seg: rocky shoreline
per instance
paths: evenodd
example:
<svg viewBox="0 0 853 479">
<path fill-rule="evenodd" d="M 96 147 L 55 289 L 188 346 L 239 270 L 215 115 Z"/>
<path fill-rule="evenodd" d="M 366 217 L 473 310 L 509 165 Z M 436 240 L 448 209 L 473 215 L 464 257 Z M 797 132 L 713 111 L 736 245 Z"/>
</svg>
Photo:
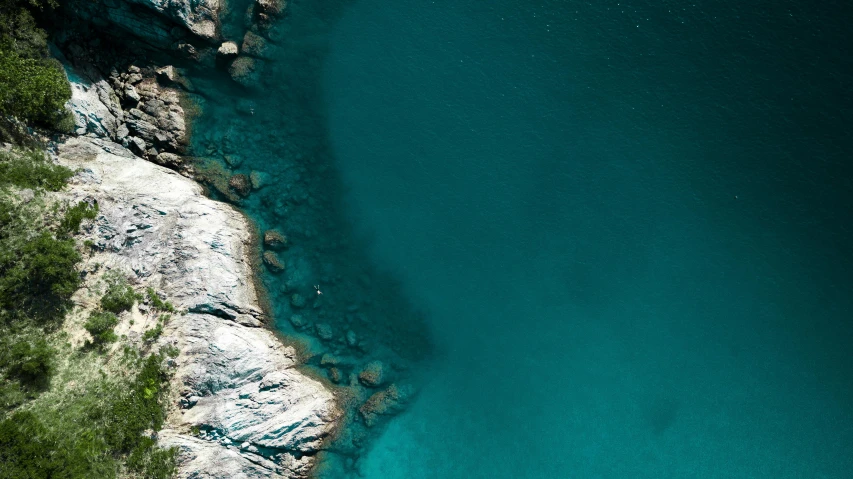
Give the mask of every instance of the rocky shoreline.
<svg viewBox="0 0 853 479">
<path fill-rule="evenodd" d="M 152 287 L 166 295 L 183 314 L 174 316 L 154 347 L 178 348 L 179 353 L 172 363 L 173 371 L 171 407 L 166 426 L 158 434 L 160 445 L 179 449 L 177 478 L 301 478 L 310 475 L 315 457 L 335 431 L 341 412 L 332 393 L 318 381 L 300 372 L 297 350 L 283 344 L 267 326 L 254 280 L 253 259 L 256 254 L 252 228 L 244 216 L 231 206 L 205 197 L 201 186 L 192 180 L 193 164 L 184 158 L 188 137 L 181 91 L 190 88 L 173 65 L 134 64 L 102 73 L 85 49 L 73 43 L 64 49 L 73 94 L 69 106 L 75 118 L 75 135 L 56 145 L 55 154 L 60 163 L 78 171 L 66 194 L 71 201 L 98 201 L 100 213 L 86 237 L 93 246 L 93 254 L 87 259 L 84 274 L 95 275 L 98 269 L 119 270 L 140 288 Z M 218 2 L 187 4 L 190 15 L 165 14 L 155 9 L 141 15 L 129 2 L 118 1 L 119 7 L 104 7 L 114 21 L 125 21 L 119 14 L 128 6 L 138 18 L 149 16 L 181 23 L 199 40 L 208 41 L 216 37 Z M 145 323 L 120 325 L 131 340 L 140 335 Z"/>
</svg>

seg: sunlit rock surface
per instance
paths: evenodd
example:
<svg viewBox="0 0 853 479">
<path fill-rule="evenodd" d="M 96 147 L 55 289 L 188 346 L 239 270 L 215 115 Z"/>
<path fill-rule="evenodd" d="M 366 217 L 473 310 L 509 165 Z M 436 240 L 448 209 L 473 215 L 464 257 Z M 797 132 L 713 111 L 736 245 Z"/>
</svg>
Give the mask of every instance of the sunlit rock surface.
<svg viewBox="0 0 853 479">
<path fill-rule="evenodd" d="M 180 448 L 179 477 L 206 478 L 306 477 L 325 438 L 330 435 L 339 414 L 333 395 L 321 384 L 296 370 L 297 360 L 295 350 L 282 344 L 262 323 L 263 317 L 251 278 L 251 230 L 245 218 L 231 206 L 206 198 L 198 184 L 168 169 L 139 158 L 128 149 L 109 140 L 90 136 L 73 138 L 58 146 L 59 162 L 79 172 L 71 181 L 69 196 L 74 200 L 97 200 L 101 211 L 93 226 L 94 248 L 101 264 L 127 273 L 139 286 L 150 286 L 165 294 L 183 314 L 173 315 L 158 344 L 175 346 L 179 350 L 172 387 L 172 410 L 160 438 L 161 445 Z M 102 91 L 109 98 L 109 85 L 98 80 L 74 85 L 71 106 L 78 119 L 85 119 L 86 129 L 92 136 L 100 125 L 112 137 L 111 109 L 100 100 Z"/>
</svg>

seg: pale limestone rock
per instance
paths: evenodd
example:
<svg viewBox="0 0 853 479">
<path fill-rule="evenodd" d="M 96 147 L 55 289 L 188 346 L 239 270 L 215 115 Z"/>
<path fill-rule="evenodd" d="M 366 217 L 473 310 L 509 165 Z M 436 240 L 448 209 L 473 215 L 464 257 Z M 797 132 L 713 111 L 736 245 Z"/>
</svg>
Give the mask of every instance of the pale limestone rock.
<svg viewBox="0 0 853 479">
<path fill-rule="evenodd" d="M 75 133 L 79 135 L 88 134 L 105 138 L 114 138 L 121 122 L 121 109 L 118 105 L 112 90 L 106 80 L 102 79 L 91 81 L 75 70 L 68 68 L 68 74 L 72 91 L 72 97 L 66 105 L 72 113 L 75 123 Z"/>
<path fill-rule="evenodd" d="M 180 448 L 178 478 L 301 478 L 309 474 L 312 458 L 332 431 L 340 414 L 333 395 L 316 381 L 298 372 L 295 350 L 284 345 L 262 325 L 249 259 L 250 229 L 244 217 L 230 206 L 204 197 L 200 186 L 172 171 L 139 158 L 118 145 L 101 139 L 74 138 L 59 146 L 59 162 L 80 172 L 72 179 L 67 195 L 72 201 L 93 197 L 101 207 L 90 237 L 100 247 L 97 260 L 106 267 L 124 271 L 142 286 L 150 286 L 161 292 L 185 315 L 174 315 L 157 344 L 171 344 L 179 349 L 172 387 L 173 408 L 159 437 L 160 445 Z M 194 425 L 216 433 L 195 437 L 190 431 Z"/>
<path fill-rule="evenodd" d="M 221 44 L 217 51 L 219 55 L 226 57 L 236 56 L 239 52 L 238 46 L 234 41 L 228 41 Z"/>
</svg>

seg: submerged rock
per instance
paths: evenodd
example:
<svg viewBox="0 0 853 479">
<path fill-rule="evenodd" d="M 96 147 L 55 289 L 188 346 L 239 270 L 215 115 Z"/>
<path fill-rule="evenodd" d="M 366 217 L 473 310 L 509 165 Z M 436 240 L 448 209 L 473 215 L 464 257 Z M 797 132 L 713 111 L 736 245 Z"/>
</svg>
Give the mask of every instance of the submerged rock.
<svg viewBox="0 0 853 479">
<path fill-rule="evenodd" d="M 321 324 L 316 324 L 315 329 L 318 336 L 319 337 L 324 340 L 331 340 L 333 337 L 333 332 L 332 328 L 329 324 L 323 323 L 319 323 Z"/>
<path fill-rule="evenodd" d="M 278 231 L 273 229 L 274 230 L 268 230 L 264 233 L 264 237 L 263 239 L 265 247 L 272 249 L 281 249 L 287 246 L 287 238 L 283 234 Z"/>
<path fill-rule="evenodd" d="M 236 174 L 231 177 L 228 182 L 229 187 L 233 190 L 239 195 L 243 197 L 247 197 L 251 192 L 251 184 L 249 179 L 246 175 L 242 174 Z"/>
<path fill-rule="evenodd" d="M 302 308 L 306 305 L 306 301 L 304 297 L 300 294 L 299 293 L 295 293 L 291 296 L 290 301 L 291 305 L 296 308 Z"/>
<path fill-rule="evenodd" d="M 257 25 L 261 28 L 266 30 L 272 26 L 273 20 L 284 12 L 286 5 L 286 0 L 256 0 L 255 13 L 257 17 Z"/>
<path fill-rule="evenodd" d="M 338 357 L 328 353 L 326 353 L 321 357 L 320 364 L 322 366 L 334 366 L 340 364 L 341 360 Z"/>
<path fill-rule="evenodd" d="M 364 369 L 360 372 L 358 377 L 360 382 L 367 387 L 376 387 L 382 384 L 383 380 L 383 364 L 379 361 L 372 361 L 366 365 Z"/>
<path fill-rule="evenodd" d="M 229 69 L 229 73 L 232 79 L 245 87 L 253 87 L 257 86 L 260 79 L 260 63 L 253 58 L 246 56 L 238 56 L 232 63 Z"/>
<path fill-rule="evenodd" d="M 268 15 L 275 16 L 281 15 L 284 11 L 286 6 L 286 0 L 256 0 L 256 4 L 260 13 L 264 13 Z"/>
<path fill-rule="evenodd" d="M 271 271 L 276 272 L 280 272 L 285 269 L 285 265 L 278 257 L 274 252 L 270 251 L 265 251 L 263 254 L 263 262 Z"/>
<path fill-rule="evenodd" d="M 401 397 L 400 392 L 396 385 L 392 384 L 385 390 L 376 393 L 369 397 L 367 401 L 358 409 L 367 426 L 371 427 L 376 424 L 379 416 L 390 413 L 398 407 Z"/>
<path fill-rule="evenodd" d="M 297 314 L 293 314 L 289 319 L 294 328 L 300 329 L 306 325 L 307 324 L 305 320 L 302 315 Z"/>
<path fill-rule="evenodd" d="M 243 161 L 243 157 L 241 155 L 231 154 L 224 155 L 224 159 L 227 165 L 231 168 L 238 168 L 242 165 Z"/>
<path fill-rule="evenodd" d="M 265 52 L 267 47 L 266 40 L 262 37 L 250 31 L 247 31 L 244 37 L 241 49 L 244 54 L 255 57 L 261 58 L 265 58 Z"/>
<path fill-rule="evenodd" d="M 268 183 L 269 179 L 269 175 L 268 174 L 257 171 L 252 170 L 250 174 L 250 179 L 252 186 L 252 188 L 256 190 L 260 189 Z"/>
</svg>

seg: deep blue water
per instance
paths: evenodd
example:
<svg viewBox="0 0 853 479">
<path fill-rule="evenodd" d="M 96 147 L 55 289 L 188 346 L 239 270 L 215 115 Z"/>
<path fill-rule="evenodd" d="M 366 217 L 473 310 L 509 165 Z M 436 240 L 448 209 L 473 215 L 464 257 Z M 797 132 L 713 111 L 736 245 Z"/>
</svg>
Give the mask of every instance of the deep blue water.
<svg viewBox="0 0 853 479">
<path fill-rule="evenodd" d="M 285 273 L 265 277 L 280 329 L 310 342 L 317 370 L 323 353 L 341 358 L 344 378 L 372 360 L 382 360 L 390 382 L 414 392 L 402 413 L 368 429 L 354 409 L 342 439 L 324 459 L 323 477 L 410 478 L 662 478 L 667 477 L 846 478 L 853 469 L 853 278 L 853 201 L 851 57 L 845 53 L 847 12 L 829 5 L 817 9 L 802 2 L 641 2 L 357 0 L 317 4 L 293 0 L 288 17 L 275 33 L 262 91 L 209 102 L 195 129 L 200 151 L 225 131 L 240 131 L 223 150 L 239 151 L 244 161 L 235 171 L 263 170 L 272 182 L 242 204 L 262 228 L 277 227 L 291 238 Z M 317 323 L 332 327 L 334 340 L 318 340 Z M 377 389 L 353 385 L 359 404 Z M 309 298 L 309 307 L 293 307 L 293 293 Z M 344 332 L 353 330 L 361 344 L 347 347 Z M 291 315 L 300 314 L 310 325 L 293 328 Z M 317 300 L 311 286 L 320 283 L 325 295 Z"/>
</svg>

